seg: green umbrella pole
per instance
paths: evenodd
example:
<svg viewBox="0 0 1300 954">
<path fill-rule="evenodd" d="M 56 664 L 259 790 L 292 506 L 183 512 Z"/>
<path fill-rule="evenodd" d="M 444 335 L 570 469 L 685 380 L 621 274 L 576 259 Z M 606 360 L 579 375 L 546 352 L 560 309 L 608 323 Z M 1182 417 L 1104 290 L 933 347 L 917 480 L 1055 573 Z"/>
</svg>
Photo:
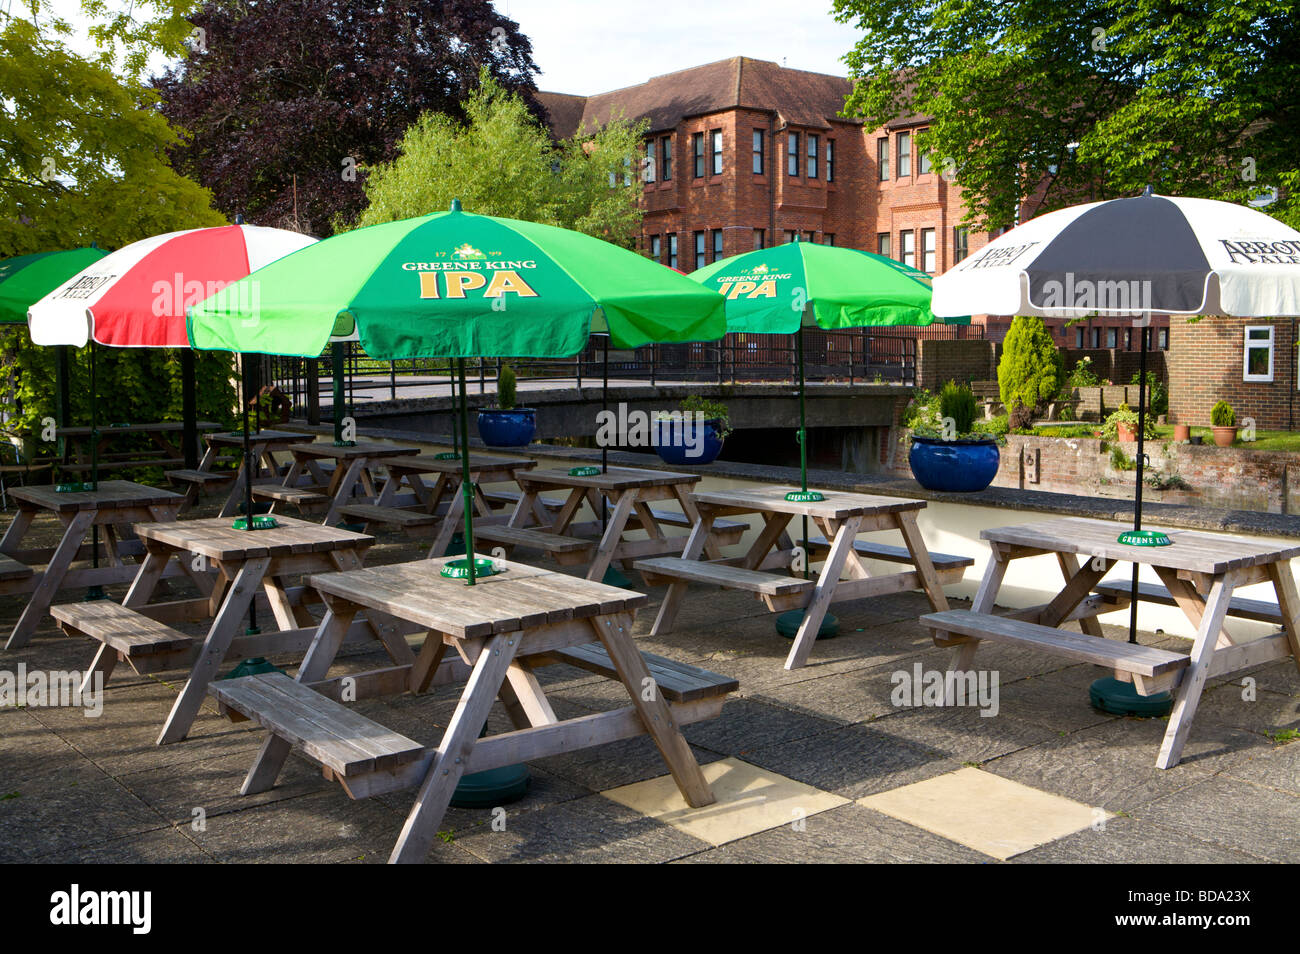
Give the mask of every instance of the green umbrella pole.
<svg viewBox="0 0 1300 954">
<path fill-rule="evenodd" d="M 804 364 L 803 328 L 801 324 L 797 333 L 796 342 L 798 373 L 800 425 L 799 435 L 801 474 L 801 491 L 807 494 L 808 488 L 807 478 L 806 429 L 805 373 Z"/>
<path fill-rule="evenodd" d="M 471 477 L 468 447 L 466 442 L 466 448 L 461 457 L 462 463 L 462 490 L 465 528 L 464 535 L 468 576 L 468 584 L 472 586 L 476 583 L 476 563 L 473 529 L 474 492 Z M 467 390 L 464 359 L 458 357 L 457 362 L 461 402 L 459 411 L 461 434 L 468 435 Z"/>
<path fill-rule="evenodd" d="M 334 438 L 336 444 L 341 444 L 343 440 L 343 418 L 345 414 L 345 382 L 344 378 L 345 346 L 343 342 L 334 342 L 331 347 L 332 355 L 332 378 Z"/>
</svg>

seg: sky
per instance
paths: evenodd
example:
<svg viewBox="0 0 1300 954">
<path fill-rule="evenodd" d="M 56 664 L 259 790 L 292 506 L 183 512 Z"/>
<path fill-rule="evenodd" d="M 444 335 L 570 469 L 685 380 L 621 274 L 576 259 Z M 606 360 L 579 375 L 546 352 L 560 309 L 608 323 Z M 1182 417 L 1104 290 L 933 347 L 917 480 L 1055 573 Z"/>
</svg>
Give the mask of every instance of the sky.
<svg viewBox="0 0 1300 954">
<path fill-rule="evenodd" d="M 841 75 L 848 73 L 841 59 L 860 37 L 852 26 L 838 23 L 832 18 L 830 0 L 644 0 L 619 3 L 606 0 L 494 0 L 495 9 L 516 21 L 533 43 L 534 59 L 542 71 L 536 81 L 540 90 L 588 95 L 642 83 L 654 76 L 739 55 L 782 63 L 792 68 Z"/>
</svg>

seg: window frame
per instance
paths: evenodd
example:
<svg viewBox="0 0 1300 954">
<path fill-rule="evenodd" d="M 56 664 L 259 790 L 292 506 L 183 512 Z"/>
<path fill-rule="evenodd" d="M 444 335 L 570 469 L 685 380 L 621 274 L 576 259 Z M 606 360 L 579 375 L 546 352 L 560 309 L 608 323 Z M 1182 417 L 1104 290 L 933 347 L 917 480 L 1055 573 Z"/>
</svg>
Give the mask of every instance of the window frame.
<svg viewBox="0 0 1300 954">
<path fill-rule="evenodd" d="M 662 262 L 662 256 L 663 252 L 662 243 L 662 239 L 660 234 L 653 234 L 649 236 L 649 249 L 651 253 L 651 258 L 657 262 Z"/>
<path fill-rule="evenodd" d="M 820 134 L 809 133 L 805 138 L 805 174 L 807 179 L 817 179 L 819 171 L 818 167 L 820 140 Z"/>
<path fill-rule="evenodd" d="M 672 135 L 660 136 L 660 181 L 671 181 L 672 175 Z"/>
<path fill-rule="evenodd" d="M 907 230 L 900 230 L 899 257 L 898 261 L 903 264 L 915 268 L 916 256 L 916 241 L 915 230 L 909 229 Z M 910 254 L 912 261 L 908 263 L 907 258 Z"/>
<path fill-rule="evenodd" d="M 896 178 L 900 179 L 913 177 L 911 171 L 912 136 L 910 131 L 900 131 L 896 136 Z"/>
<path fill-rule="evenodd" d="M 877 233 L 877 254 L 887 258 L 892 258 L 892 233 L 888 232 Z"/>
<path fill-rule="evenodd" d="M 938 254 L 936 229 L 932 227 L 921 229 L 920 251 L 922 266 L 920 270 L 928 274 L 936 274 L 938 266 Z M 925 267 L 928 261 L 930 267 Z"/>
<path fill-rule="evenodd" d="M 644 165 L 641 177 L 643 184 L 650 185 L 657 179 L 657 160 L 656 139 L 652 137 L 645 142 L 644 159 Z"/>
<path fill-rule="evenodd" d="M 753 228 L 754 250 L 759 250 L 766 247 L 766 229 L 762 228 Z"/>
<path fill-rule="evenodd" d="M 752 161 L 751 166 L 753 174 L 760 175 L 765 174 L 766 162 L 766 129 L 754 128 L 752 142 Z"/>
<path fill-rule="evenodd" d="M 965 226 L 954 226 L 953 231 L 954 254 L 953 263 L 955 265 L 959 263 L 969 256 L 969 227 Z"/>
<path fill-rule="evenodd" d="M 787 176 L 798 178 L 800 174 L 800 134 L 796 131 L 787 131 Z"/>
<path fill-rule="evenodd" d="M 710 254 L 713 262 L 719 261 L 726 257 L 723 253 L 723 229 L 719 228 L 715 228 L 710 231 Z"/>
<path fill-rule="evenodd" d="M 678 267 L 679 245 L 678 234 L 674 232 L 669 234 L 668 249 L 668 266 L 676 269 Z"/>
<path fill-rule="evenodd" d="M 929 150 L 922 151 L 919 140 L 919 138 L 928 132 L 928 127 L 917 130 L 918 143 L 917 148 L 917 176 L 932 174 L 932 160 Z"/>
<path fill-rule="evenodd" d="M 704 131 L 692 133 L 692 163 L 693 179 L 703 179 L 705 166 L 704 160 L 705 156 L 704 149 Z"/>
<path fill-rule="evenodd" d="M 829 137 L 826 142 L 824 165 L 826 172 L 825 181 L 830 182 L 834 181 L 834 150 L 835 140 Z"/>
<path fill-rule="evenodd" d="M 879 181 L 889 181 L 891 177 L 891 158 L 889 137 L 886 135 L 877 139 L 877 157 Z"/>
<path fill-rule="evenodd" d="M 1275 347 L 1276 337 L 1274 325 L 1246 325 L 1243 331 L 1243 382 L 1262 383 L 1270 383 L 1274 381 L 1275 369 Z M 1266 374 L 1250 374 L 1250 352 L 1267 347 L 1268 361 L 1268 370 Z M 1264 340 L 1252 339 L 1251 331 L 1267 331 L 1267 336 Z"/>
<path fill-rule="evenodd" d="M 698 269 L 703 267 L 708 264 L 706 252 L 706 231 L 702 230 L 698 230 L 694 232 L 693 241 L 695 268 Z"/>
<path fill-rule="evenodd" d="M 710 130 L 710 145 L 711 149 L 710 172 L 712 176 L 719 176 L 723 174 L 723 131 L 719 129 Z"/>
</svg>

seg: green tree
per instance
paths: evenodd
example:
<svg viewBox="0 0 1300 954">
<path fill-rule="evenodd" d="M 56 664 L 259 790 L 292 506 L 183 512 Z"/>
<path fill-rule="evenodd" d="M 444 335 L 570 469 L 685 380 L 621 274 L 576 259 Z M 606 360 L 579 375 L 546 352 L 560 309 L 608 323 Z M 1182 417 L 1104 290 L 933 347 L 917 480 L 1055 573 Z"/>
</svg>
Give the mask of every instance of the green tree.
<svg viewBox="0 0 1300 954">
<path fill-rule="evenodd" d="M 1275 186 L 1281 195 L 1269 213 L 1300 225 L 1300 150 L 1300 99 L 1300 0 L 1177 0 L 1030 0 L 1014 3 L 961 0 L 925 4 L 906 0 L 834 0 L 835 16 L 862 29 L 864 36 L 846 59 L 859 82 L 845 107 L 871 127 L 910 113 L 934 117 L 921 143 L 962 188 L 969 224 L 993 228 L 1079 201 L 1137 194 L 1150 183 L 1158 192 L 1242 201 Z"/>
<path fill-rule="evenodd" d="M 1042 319 L 1037 317 L 1017 316 L 1013 320 L 1003 344 L 1003 353 L 998 366 L 999 397 L 1009 413 L 1019 405 L 1035 412 L 1058 393 L 1064 379 L 1063 359 Z"/>
<path fill-rule="evenodd" d="M 466 119 L 463 124 L 443 114 L 425 113 L 408 129 L 401 142 L 398 159 L 370 168 L 365 190 L 369 203 L 356 224 L 364 226 L 446 210 L 457 197 L 467 212 L 526 220 L 573 229 L 631 249 L 635 244 L 641 222 L 638 154 L 646 123 L 632 124 L 618 117 L 591 135 L 581 133 L 557 144 L 531 114 L 523 100 L 484 74 L 480 84 L 463 105 Z"/>
</svg>

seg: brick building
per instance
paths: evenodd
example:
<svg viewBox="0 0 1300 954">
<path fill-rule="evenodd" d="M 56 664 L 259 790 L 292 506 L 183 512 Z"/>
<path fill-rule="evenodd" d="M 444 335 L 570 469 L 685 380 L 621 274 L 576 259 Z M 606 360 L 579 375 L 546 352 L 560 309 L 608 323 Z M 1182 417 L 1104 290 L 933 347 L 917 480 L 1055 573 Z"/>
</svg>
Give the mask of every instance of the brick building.
<svg viewBox="0 0 1300 954">
<path fill-rule="evenodd" d="M 1300 420 L 1300 396 L 1297 392 L 1296 349 L 1292 319 L 1266 319 L 1214 316 L 1191 322 L 1179 317 L 1170 326 L 1171 344 L 1167 357 L 1171 422 L 1208 426 L 1212 406 L 1221 398 L 1233 406 L 1240 425 L 1245 417 L 1253 418 L 1259 429 L 1293 429 Z"/>
<path fill-rule="evenodd" d="M 619 112 L 630 120 L 649 118 L 643 179 L 643 252 L 687 272 L 722 258 L 795 238 L 883 253 L 936 275 L 985 245 L 990 237 L 961 228 L 960 187 L 948 181 L 916 146 L 928 120 L 911 115 L 874 130 L 839 115 L 852 84 L 847 78 L 784 68 L 771 62 L 738 57 L 652 78 L 644 84 L 588 97 L 543 92 L 537 97 L 548 110 L 553 133 L 559 138 L 597 128 Z"/>
</svg>

